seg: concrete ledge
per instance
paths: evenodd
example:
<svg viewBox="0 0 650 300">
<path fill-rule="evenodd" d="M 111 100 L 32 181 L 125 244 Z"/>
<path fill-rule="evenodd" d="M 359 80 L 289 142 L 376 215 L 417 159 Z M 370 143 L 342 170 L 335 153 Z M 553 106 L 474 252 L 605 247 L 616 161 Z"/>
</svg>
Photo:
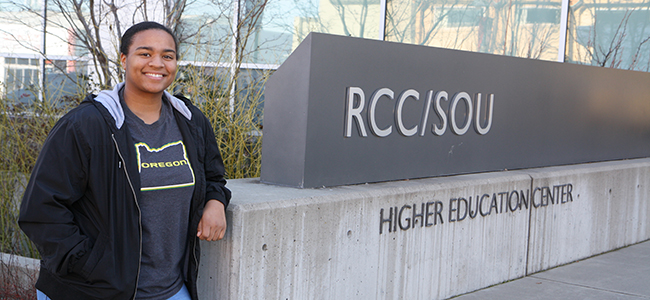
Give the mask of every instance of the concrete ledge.
<svg viewBox="0 0 650 300">
<path fill-rule="evenodd" d="M 556 198 L 555 204 L 550 203 L 545 209 L 533 209 L 531 216 L 531 229 L 529 251 L 528 273 L 534 273 L 639 242 L 650 238 L 650 158 L 563 167 L 548 168 L 530 171 L 534 186 L 545 186 L 552 187 L 560 183 L 569 182 L 573 185 L 573 203 L 563 203 Z"/>
<path fill-rule="evenodd" d="M 204 243 L 200 271 L 200 293 L 206 299 L 441 299 L 475 290 L 650 238 L 649 206 L 650 159 L 631 160 L 536 169 L 315 189 L 299 189 L 265 185 L 254 179 L 229 181 L 234 197 L 228 210 L 229 228 L 223 242 Z"/>
<path fill-rule="evenodd" d="M 40 260 L 30 258 L 4 253 L 0 253 L 0 284 L 3 285 L 3 290 L 6 292 L 13 292 L 34 289 L 34 285 L 38 277 L 38 273 L 40 269 Z"/>
</svg>

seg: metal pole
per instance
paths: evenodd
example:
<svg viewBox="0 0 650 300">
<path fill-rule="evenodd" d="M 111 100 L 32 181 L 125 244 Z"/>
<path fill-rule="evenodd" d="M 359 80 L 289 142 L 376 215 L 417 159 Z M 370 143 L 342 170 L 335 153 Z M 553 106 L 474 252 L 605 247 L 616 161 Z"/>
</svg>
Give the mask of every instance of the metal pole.
<svg viewBox="0 0 650 300">
<path fill-rule="evenodd" d="M 234 111 L 235 103 L 236 81 L 237 67 L 239 59 L 237 56 L 237 49 L 239 45 L 239 34 L 240 12 L 240 0 L 236 0 L 234 3 L 234 14 L 232 28 L 233 32 L 232 53 L 230 70 L 231 82 L 232 82 L 229 99 L 229 105 L 231 115 Z"/>
<path fill-rule="evenodd" d="M 385 40 L 386 22 L 387 4 L 387 0 L 380 0 L 380 13 L 379 34 L 379 40 Z"/>
<path fill-rule="evenodd" d="M 562 0 L 561 16 L 559 32 L 558 56 L 557 62 L 564 62 L 566 53 L 566 42 L 568 27 L 569 0 Z"/>
<path fill-rule="evenodd" d="M 46 52 L 46 39 L 47 17 L 47 0 L 43 0 L 42 5 L 42 34 L 41 55 L 39 59 L 40 74 L 39 75 L 39 84 L 40 92 L 38 97 L 41 102 L 45 100 L 46 90 L 45 62 Z"/>
</svg>

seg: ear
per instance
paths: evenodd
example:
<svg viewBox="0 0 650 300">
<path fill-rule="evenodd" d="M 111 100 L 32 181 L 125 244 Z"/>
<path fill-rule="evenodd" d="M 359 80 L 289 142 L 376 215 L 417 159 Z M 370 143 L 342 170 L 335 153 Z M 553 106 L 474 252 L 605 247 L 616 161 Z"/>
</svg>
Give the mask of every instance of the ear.
<svg viewBox="0 0 650 300">
<path fill-rule="evenodd" d="M 123 68 L 126 69 L 126 58 L 127 58 L 125 54 L 121 53 L 120 54 L 120 61 Z"/>
</svg>

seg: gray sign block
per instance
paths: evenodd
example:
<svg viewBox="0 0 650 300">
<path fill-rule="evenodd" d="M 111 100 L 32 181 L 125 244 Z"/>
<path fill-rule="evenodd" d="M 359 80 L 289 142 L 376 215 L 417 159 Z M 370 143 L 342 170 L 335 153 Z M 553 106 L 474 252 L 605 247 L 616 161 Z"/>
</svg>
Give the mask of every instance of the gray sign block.
<svg viewBox="0 0 650 300">
<path fill-rule="evenodd" d="M 364 183 L 512 169 L 516 169 L 644 157 L 650 157 L 650 74 L 646 73 L 517 58 L 355 38 L 311 33 L 266 83 L 261 182 L 304 188 Z"/>
</svg>

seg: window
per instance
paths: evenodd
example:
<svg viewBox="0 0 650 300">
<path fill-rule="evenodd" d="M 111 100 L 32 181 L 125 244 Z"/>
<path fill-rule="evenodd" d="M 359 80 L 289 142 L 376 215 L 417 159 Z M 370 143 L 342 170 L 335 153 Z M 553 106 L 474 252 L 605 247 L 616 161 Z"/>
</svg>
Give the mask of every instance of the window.
<svg viewBox="0 0 650 300">
<path fill-rule="evenodd" d="M 464 27 L 473 26 L 477 25 L 479 21 L 483 14 L 483 9 L 474 7 L 468 7 L 460 9 L 453 9 L 449 10 L 446 17 L 447 19 L 447 27 Z"/>
<path fill-rule="evenodd" d="M 559 22 L 560 14 L 560 10 L 555 8 L 525 8 L 526 14 L 526 23 L 533 24 L 543 24 L 547 23 L 554 24 Z"/>
<path fill-rule="evenodd" d="M 17 91 L 23 89 L 29 89 L 38 85 L 38 70 L 39 60 L 34 58 L 19 58 L 7 57 L 5 60 L 5 80 L 4 80 L 6 87 L 5 93 Z"/>
</svg>

